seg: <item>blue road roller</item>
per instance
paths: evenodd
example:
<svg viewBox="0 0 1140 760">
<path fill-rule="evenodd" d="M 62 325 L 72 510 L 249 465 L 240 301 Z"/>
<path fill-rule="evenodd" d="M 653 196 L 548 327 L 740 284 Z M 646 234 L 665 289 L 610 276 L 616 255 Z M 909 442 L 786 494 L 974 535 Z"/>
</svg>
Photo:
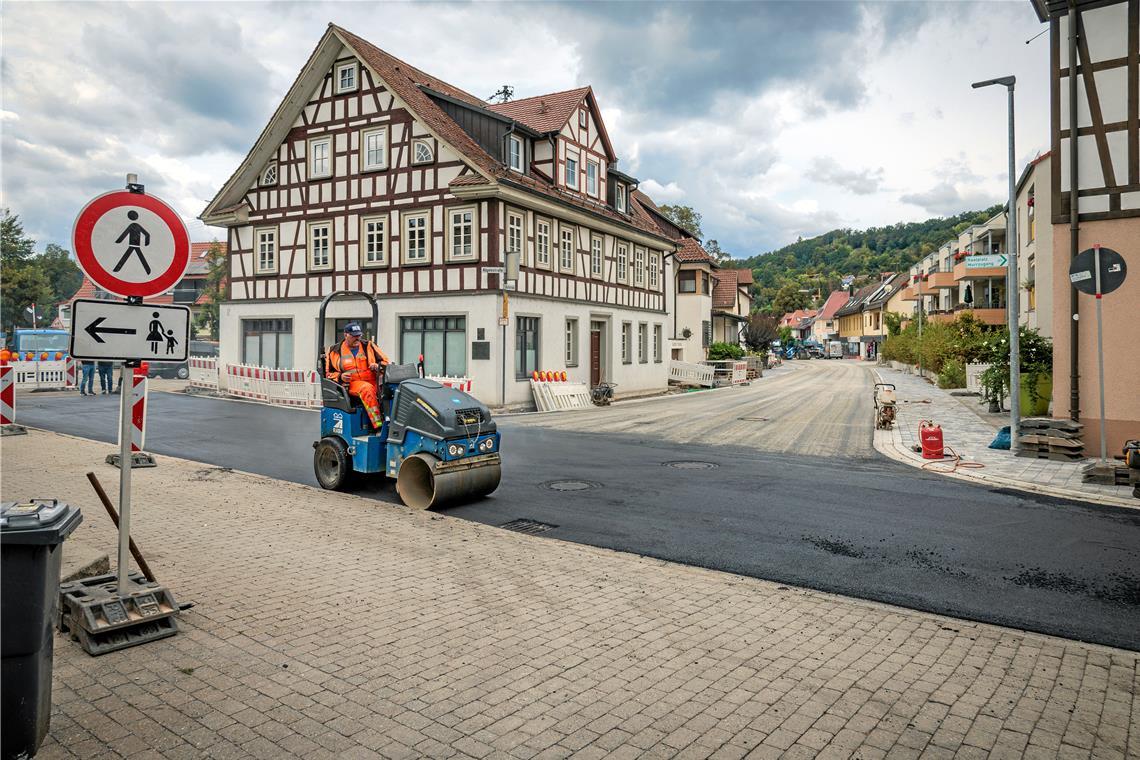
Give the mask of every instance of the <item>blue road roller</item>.
<svg viewBox="0 0 1140 760">
<path fill-rule="evenodd" d="M 350 395 L 344 385 L 326 378 L 324 338 L 327 306 L 337 297 L 361 298 L 371 303 L 373 332 L 379 326 L 379 308 L 376 298 L 361 291 L 337 291 L 326 296 L 320 305 L 317 338 L 317 368 L 321 378 L 320 439 L 314 443 L 314 471 L 321 488 L 347 491 L 361 478 L 379 473 L 396 481 L 396 490 L 405 505 L 418 510 L 467 502 L 494 492 L 501 480 L 500 436 L 488 407 L 469 395 L 424 377 L 422 357 L 418 364 L 389 364 L 380 370 L 377 394 L 383 416 L 382 428 L 375 430 L 358 398 Z"/>
</svg>

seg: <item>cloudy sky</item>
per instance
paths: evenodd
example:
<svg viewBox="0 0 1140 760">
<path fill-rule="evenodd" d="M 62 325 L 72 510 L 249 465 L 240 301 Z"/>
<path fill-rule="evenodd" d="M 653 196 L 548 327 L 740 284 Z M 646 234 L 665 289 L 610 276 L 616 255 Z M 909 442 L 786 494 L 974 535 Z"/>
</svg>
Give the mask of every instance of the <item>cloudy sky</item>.
<svg viewBox="0 0 1140 760">
<path fill-rule="evenodd" d="M 1022 164 L 1048 147 L 1047 36 L 1024 42 L 1042 30 L 1027 0 L 1004 2 L 488 3 L 263 2 L 93 3 L 6 2 L 0 8 L 4 29 L 0 123 L 0 204 L 18 214 L 41 247 L 51 241 L 69 247 L 70 225 L 86 199 L 121 185 L 128 171 L 179 209 L 196 241 L 225 235 L 195 219 L 247 152 L 331 20 L 409 62 L 476 95 L 488 97 L 505 83 L 514 87 L 517 98 L 592 84 L 623 167 L 660 203 L 688 203 L 704 215 L 704 233 L 738 256 L 750 255 L 837 227 L 865 227 L 951 214 L 1000 201 L 1006 192 L 1005 96 L 999 88 L 971 91 L 970 82 L 1012 73 L 1018 77 L 1017 154 Z"/>
</svg>

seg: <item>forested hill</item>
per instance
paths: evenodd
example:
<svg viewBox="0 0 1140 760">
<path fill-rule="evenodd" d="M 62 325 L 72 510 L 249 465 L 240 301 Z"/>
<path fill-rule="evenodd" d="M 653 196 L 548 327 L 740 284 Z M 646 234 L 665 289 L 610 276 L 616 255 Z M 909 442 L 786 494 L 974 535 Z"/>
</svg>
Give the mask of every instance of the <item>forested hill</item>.
<svg viewBox="0 0 1140 760">
<path fill-rule="evenodd" d="M 752 269 L 756 286 L 758 308 L 783 312 L 793 294 L 802 289 L 822 290 L 824 297 L 831 290 L 839 287 L 843 276 L 855 275 L 858 280 L 867 279 L 884 271 L 902 271 L 971 225 L 985 222 L 1003 209 L 996 205 L 988 209 L 914 222 L 859 230 L 839 229 L 808 239 L 802 239 L 775 251 L 733 261 L 729 266 Z M 794 303 L 793 308 L 807 304 Z"/>
</svg>

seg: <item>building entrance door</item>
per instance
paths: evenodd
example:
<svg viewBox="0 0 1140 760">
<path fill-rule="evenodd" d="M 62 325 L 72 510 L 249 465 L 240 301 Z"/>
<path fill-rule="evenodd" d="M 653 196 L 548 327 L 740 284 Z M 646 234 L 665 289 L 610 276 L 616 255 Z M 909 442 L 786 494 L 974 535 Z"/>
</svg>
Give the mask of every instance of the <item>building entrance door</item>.
<svg viewBox="0 0 1140 760">
<path fill-rule="evenodd" d="M 590 381 L 591 387 L 595 387 L 601 383 L 603 378 L 601 356 L 602 328 L 604 323 L 596 322 L 591 322 L 590 339 Z"/>
</svg>

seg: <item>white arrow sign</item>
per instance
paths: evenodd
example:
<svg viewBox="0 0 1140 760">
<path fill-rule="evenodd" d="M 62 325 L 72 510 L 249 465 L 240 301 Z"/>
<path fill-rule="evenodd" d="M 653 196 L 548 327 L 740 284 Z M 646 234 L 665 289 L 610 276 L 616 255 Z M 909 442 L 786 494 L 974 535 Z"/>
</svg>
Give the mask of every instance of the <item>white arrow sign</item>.
<svg viewBox="0 0 1140 760">
<path fill-rule="evenodd" d="M 966 269 L 989 268 L 1006 267 L 1008 264 L 1008 256 L 1004 254 L 999 254 L 981 255 L 975 254 L 965 258 Z"/>
<path fill-rule="evenodd" d="M 73 302 L 71 325 L 70 354 L 77 359 L 111 360 L 143 360 L 157 362 L 185 362 L 188 354 L 190 311 L 188 307 L 150 304 L 135 304 L 104 300 L 78 299 Z"/>
</svg>

